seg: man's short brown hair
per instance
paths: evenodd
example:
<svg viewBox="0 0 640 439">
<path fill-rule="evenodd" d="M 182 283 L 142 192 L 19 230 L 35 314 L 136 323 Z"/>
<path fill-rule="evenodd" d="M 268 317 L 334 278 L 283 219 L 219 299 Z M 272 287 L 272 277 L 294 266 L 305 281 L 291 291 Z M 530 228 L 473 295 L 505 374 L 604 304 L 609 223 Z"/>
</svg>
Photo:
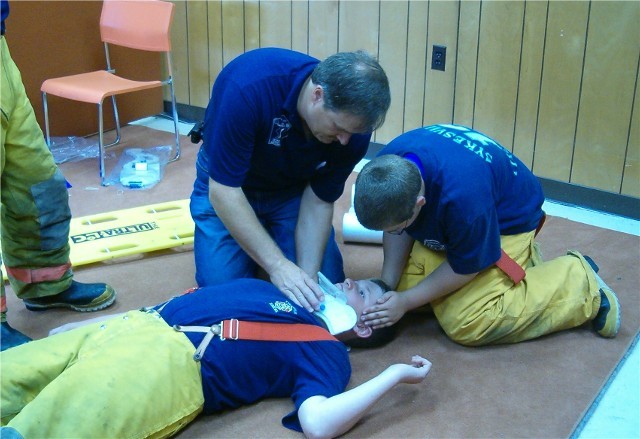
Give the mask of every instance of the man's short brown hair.
<svg viewBox="0 0 640 439">
<path fill-rule="evenodd" d="M 359 173 L 355 183 L 354 208 L 358 221 L 365 227 L 372 230 L 381 230 L 404 222 L 413 216 L 416 201 L 422 187 L 422 177 L 417 166 L 409 160 L 396 155 L 384 155 L 375 158 L 365 165 Z"/>
</svg>

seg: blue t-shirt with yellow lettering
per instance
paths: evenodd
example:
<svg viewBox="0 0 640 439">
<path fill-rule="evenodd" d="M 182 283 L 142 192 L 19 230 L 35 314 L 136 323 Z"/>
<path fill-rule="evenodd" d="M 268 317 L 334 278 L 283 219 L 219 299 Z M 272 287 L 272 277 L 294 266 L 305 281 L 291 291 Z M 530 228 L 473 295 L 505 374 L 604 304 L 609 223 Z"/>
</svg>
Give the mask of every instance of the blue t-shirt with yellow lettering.
<svg viewBox="0 0 640 439">
<path fill-rule="evenodd" d="M 406 230 L 409 235 L 429 248 L 438 251 L 446 251 L 447 259 L 454 271 L 460 274 L 469 274 L 481 271 L 494 264 L 501 256 L 500 235 L 510 235 L 528 232 L 536 229 L 543 215 L 542 206 L 544 196 L 538 179 L 523 163 L 508 150 L 484 134 L 462 126 L 440 124 L 417 129 L 402 134 L 380 151 L 379 155 L 392 154 L 402 156 L 416 163 L 421 172 L 425 186 L 425 203 L 416 220 Z"/>
</svg>

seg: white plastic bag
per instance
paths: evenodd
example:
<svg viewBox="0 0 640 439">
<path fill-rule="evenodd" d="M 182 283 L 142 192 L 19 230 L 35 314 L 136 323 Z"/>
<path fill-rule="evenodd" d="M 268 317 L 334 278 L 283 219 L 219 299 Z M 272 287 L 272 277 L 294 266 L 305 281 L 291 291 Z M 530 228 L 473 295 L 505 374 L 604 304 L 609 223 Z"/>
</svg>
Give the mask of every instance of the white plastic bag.
<svg viewBox="0 0 640 439">
<path fill-rule="evenodd" d="M 131 148 L 123 151 L 117 164 L 106 181 L 106 186 L 115 185 L 119 185 L 125 188 L 138 190 L 151 188 L 157 184 L 161 179 L 163 174 L 164 168 L 168 162 L 171 151 L 171 146 L 167 145 L 143 149 L 144 148 Z"/>
</svg>

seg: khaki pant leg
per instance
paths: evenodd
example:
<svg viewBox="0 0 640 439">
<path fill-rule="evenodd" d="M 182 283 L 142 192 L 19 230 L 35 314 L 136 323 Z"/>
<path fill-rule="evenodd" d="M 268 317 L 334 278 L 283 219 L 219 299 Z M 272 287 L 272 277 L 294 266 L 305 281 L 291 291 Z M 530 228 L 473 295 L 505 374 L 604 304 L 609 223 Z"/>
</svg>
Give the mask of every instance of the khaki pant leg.
<svg viewBox="0 0 640 439">
<path fill-rule="evenodd" d="M 6 410 L 19 411 L 8 423 L 27 439 L 43 437 L 86 438 L 124 438 L 167 437 L 177 432 L 200 413 L 204 402 L 199 364 L 193 359 L 194 347 L 185 335 L 172 329 L 157 314 L 132 311 L 123 316 L 34 342 L 9 350 L 2 354 L 3 370 L 6 362 L 13 369 L 28 366 L 28 370 L 19 372 L 2 382 L 3 417 Z M 5 401 L 5 393 L 12 395 L 27 393 L 21 402 Z M 53 367 L 42 362 L 55 359 L 56 355 L 60 356 Z"/>
<path fill-rule="evenodd" d="M 520 265 L 525 269 L 526 275 L 524 280 L 515 285 L 501 270 L 494 266 L 480 273 L 469 283 L 455 292 L 432 302 L 432 307 L 441 326 L 452 340 L 465 345 L 475 346 L 490 344 L 513 343 L 535 338 L 543 335 L 578 326 L 595 317 L 600 304 L 597 282 L 589 265 L 579 253 L 574 252 L 544 263 L 531 233 L 501 237 L 502 248 Z M 412 252 L 412 261 L 407 267 L 403 285 L 416 284 L 420 276 L 415 273 L 417 265 L 415 261 L 431 270 L 422 274 L 422 280 L 444 260 L 443 254 L 434 252 L 417 243 Z"/>
<path fill-rule="evenodd" d="M 2 213 L 0 222 L 3 262 L 7 267 L 28 268 L 54 267 L 63 265 L 69 261 L 69 224 L 71 216 L 68 204 L 68 194 L 65 180 L 57 167 L 46 143 L 23 85 L 20 73 L 10 55 L 6 40 L 3 36 L 0 40 L 0 103 L 2 127 L 0 137 L 0 161 L 1 165 L 0 196 L 2 204 Z M 60 293 L 71 284 L 73 274 L 69 271 L 56 281 L 26 284 L 10 277 L 12 288 L 19 298 L 40 297 Z"/>
<path fill-rule="evenodd" d="M 406 265 L 405 266 L 397 287 L 397 291 L 404 291 L 415 286 L 423 280 L 437 268 L 441 264 L 446 261 L 446 252 L 437 252 L 429 249 L 420 243 L 416 241 L 413 246 Z"/>
</svg>

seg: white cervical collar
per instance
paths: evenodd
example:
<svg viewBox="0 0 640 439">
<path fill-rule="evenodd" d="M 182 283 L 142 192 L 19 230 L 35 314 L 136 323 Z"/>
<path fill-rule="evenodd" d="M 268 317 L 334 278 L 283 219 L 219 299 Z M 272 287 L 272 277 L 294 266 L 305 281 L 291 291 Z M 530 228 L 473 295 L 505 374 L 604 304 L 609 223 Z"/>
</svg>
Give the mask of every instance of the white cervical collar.
<svg viewBox="0 0 640 439">
<path fill-rule="evenodd" d="M 315 311 L 314 314 L 323 321 L 332 335 L 335 335 L 350 330 L 356 325 L 357 317 L 355 310 L 347 304 L 346 296 L 343 292 L 329 281 L 320 271 L 318 274 L 319 284 L 325 295 L 325 300 L 322 302 L 320 311 Z"/>
</svg>

